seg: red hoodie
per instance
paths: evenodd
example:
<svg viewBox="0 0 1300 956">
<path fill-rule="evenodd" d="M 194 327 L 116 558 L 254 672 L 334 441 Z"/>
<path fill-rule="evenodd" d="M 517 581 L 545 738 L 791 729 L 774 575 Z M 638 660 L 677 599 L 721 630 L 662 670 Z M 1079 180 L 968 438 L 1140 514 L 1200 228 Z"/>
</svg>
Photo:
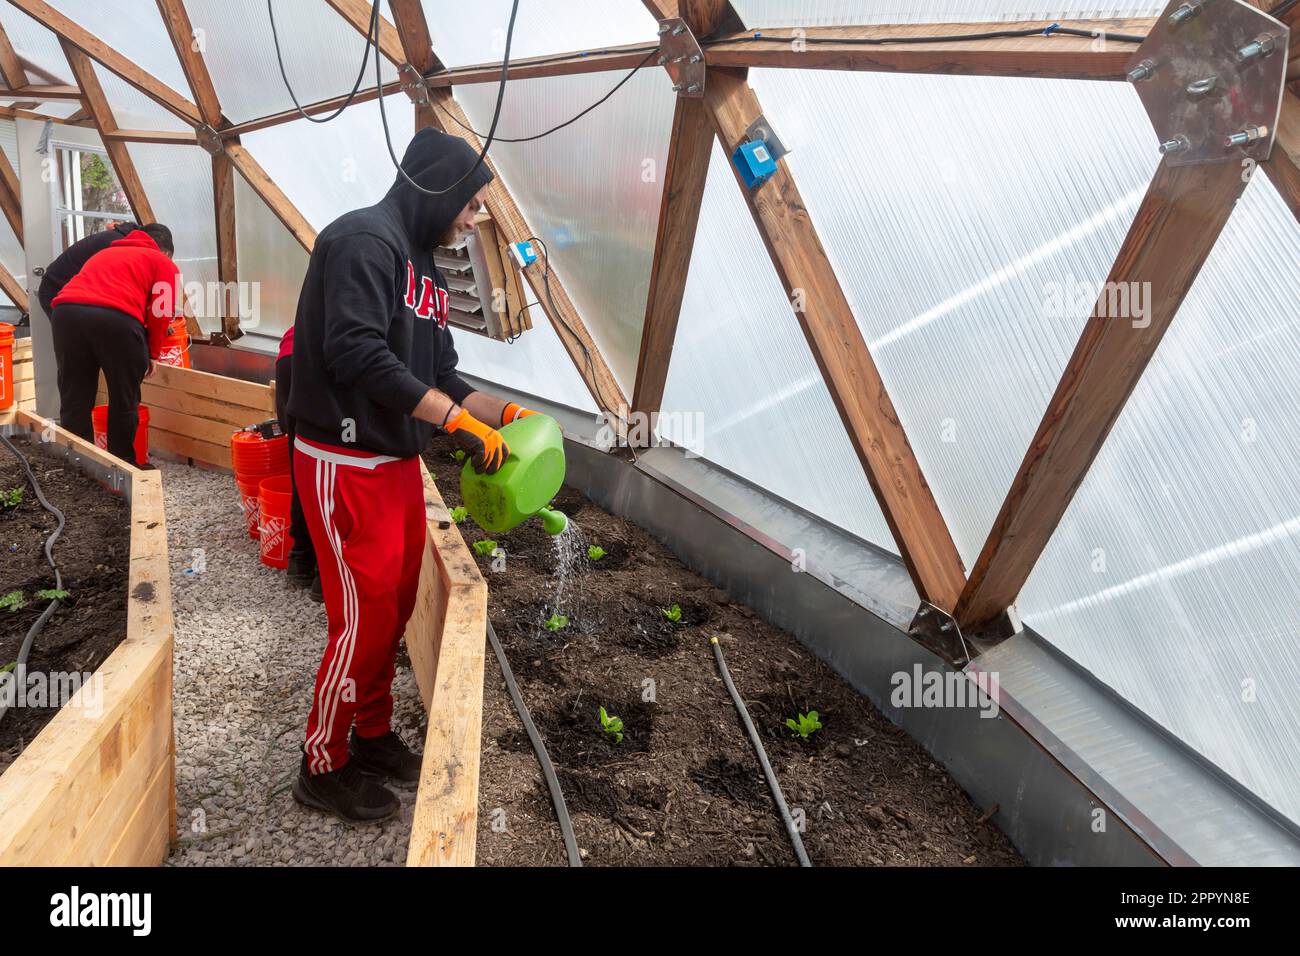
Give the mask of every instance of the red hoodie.
<svg viewBox="0 0 1300 956">
<path fill-rule="evenodd" d="M 92 256 L 78 274 L 67 283 L 53 301 L 54 306 L 71 303 L 114 309 L 137 318 L 147 329 L 151 359 L 157 359 L 161 351 L 167 328 L 174 315 L 176 296 L 182 279 L 174 262 L 160 250 L 154 240 L 142 230 L 135 230 L 126 237 L 115 241 L 107 248 Z"/>
</svg>

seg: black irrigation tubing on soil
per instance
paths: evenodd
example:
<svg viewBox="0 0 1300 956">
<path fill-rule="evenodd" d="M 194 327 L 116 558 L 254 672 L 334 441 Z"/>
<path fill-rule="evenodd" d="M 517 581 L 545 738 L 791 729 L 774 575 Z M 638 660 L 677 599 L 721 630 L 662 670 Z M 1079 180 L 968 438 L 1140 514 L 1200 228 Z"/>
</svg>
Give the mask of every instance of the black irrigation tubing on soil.
<svg viewBox="0 0 1300 956">
<path fill-rule="evenodd" d="M 65 527 L 65 515 L 47 500 L 28 460 L 6 435 L 0 434 L 0 439 L 18 459 L 24 470 L 42 507 L 57 517 L 58 524 L 53 533 L 46 539 L 44 549 L 47 560 L 55 574 L 55 590 L 62 590 L 61 574 L 52 554 L 54 544 Z M 17 670 L 24 666 L 37 636 L 60 604 L 60 599 L 54 598 L 47 606 L 28 631 L 20 648 L 15 665 L 15 680 L 18 676 Z M 0 701 L 0 722 L 7 713 L 8 705 Z"/>
<path fill-rule="evenodd" d="M 779 783 L 748 712 L 732 680 L 717 638 L 711 636 L 710 641 L 716 661 L 725 685 L 741 717 L 746 730 L 759 759 L 772 794 L 774 798 L 795 851 L 800 867 L 812 867 L 795 823 L 790 813 Z"/>
<path fill-rule="evenodd" d="M 520 692 L 502 646 L 489 619 L 487 623 L 487 635 L 495 653 L 516 710 L 530 739 L 538 759 L 549 790 L 563 836 L 570 867 L 582 867 L 581 858 L 561 787 L 553 765 L 550 760 L 543 742 Z"/>
</svg>

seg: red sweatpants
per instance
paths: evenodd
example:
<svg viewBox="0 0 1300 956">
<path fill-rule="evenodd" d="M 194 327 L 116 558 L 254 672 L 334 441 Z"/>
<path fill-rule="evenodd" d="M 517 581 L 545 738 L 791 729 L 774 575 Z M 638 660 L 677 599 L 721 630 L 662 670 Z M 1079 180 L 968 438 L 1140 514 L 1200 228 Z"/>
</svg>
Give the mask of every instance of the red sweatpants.
<svg viewBox="0 0 1300 956">
<path fill-rule="evenodd" d="M 328 623 L 328 640 L 317 677 L 304 748 L 311 774 L 341 769 L 348 760 L 348 732 L 354 721 L 359 737 L 377 737 L 389 732 L 393 703 L 391 691 L 397 647 L 414 606 L 425 541 L 424 496 L 418 458 L 398 459 L 310 441 L 296 437 L 293 464 L 297 490 L 317 557 Z"/>
</svg>

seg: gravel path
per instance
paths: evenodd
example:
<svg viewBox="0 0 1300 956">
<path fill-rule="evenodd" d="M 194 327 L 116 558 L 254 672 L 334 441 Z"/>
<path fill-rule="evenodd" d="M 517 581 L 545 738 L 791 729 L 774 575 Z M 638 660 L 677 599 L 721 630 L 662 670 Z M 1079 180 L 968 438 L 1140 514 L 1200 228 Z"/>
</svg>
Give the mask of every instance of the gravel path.
<svg viewBox="0 0 1300 956">
<path fill-rule="evenodd" d="M 244 531 L 231 476 L 162 462 L 175 618 L 174 692 L 179 845 L 167 862 L 171 865 L 399 865 L 405 862 L 415 790 L 398 790 L 402 813 L 379 826 L 352 827 L 298 805 L 288 791 L 298 770 L 310 696 L 325 637 L 325 611 L 302 591 L 289 588 L 282 573 L 260 564 L 257 545 Z M 413 676 L 401 653 L 394 688 L 396 702 L 394 725 L 411 746 L 423 746 L 425 724 Z M 192 571 L 200 556 L 204 569 Z"/>
</svg>

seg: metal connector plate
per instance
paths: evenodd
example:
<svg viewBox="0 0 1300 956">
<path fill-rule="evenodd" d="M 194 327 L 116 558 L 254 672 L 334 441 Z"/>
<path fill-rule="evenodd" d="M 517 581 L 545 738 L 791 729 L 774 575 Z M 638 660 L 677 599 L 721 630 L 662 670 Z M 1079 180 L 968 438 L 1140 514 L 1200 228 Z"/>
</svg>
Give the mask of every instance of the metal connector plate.
<svg viewBox="0 0 1300 956">
<path fill-rule="evenodd" d="M 1130 79 L 1154 126 L 1162 150 L 1171 166 L 1267 159 L 1273 146 L 1286 77 L 1289 30 L 1285 25 L 1242 0 L 1171 0 L 1129 63 Z M 1228 138 L 1246 132 L 1247 142 L 1229 145 Z"/>
<path fill-rule="evenodd" d="M 704 96 L 706 68 L 702 49 L 687 25 L 681 18 L 667 18 L 660 21 L 659 29 L 660 45 L 658 63 L 666 69 L 673 81 L 675 91 L 682 97 L 700 98 Z"/>
</svg>

